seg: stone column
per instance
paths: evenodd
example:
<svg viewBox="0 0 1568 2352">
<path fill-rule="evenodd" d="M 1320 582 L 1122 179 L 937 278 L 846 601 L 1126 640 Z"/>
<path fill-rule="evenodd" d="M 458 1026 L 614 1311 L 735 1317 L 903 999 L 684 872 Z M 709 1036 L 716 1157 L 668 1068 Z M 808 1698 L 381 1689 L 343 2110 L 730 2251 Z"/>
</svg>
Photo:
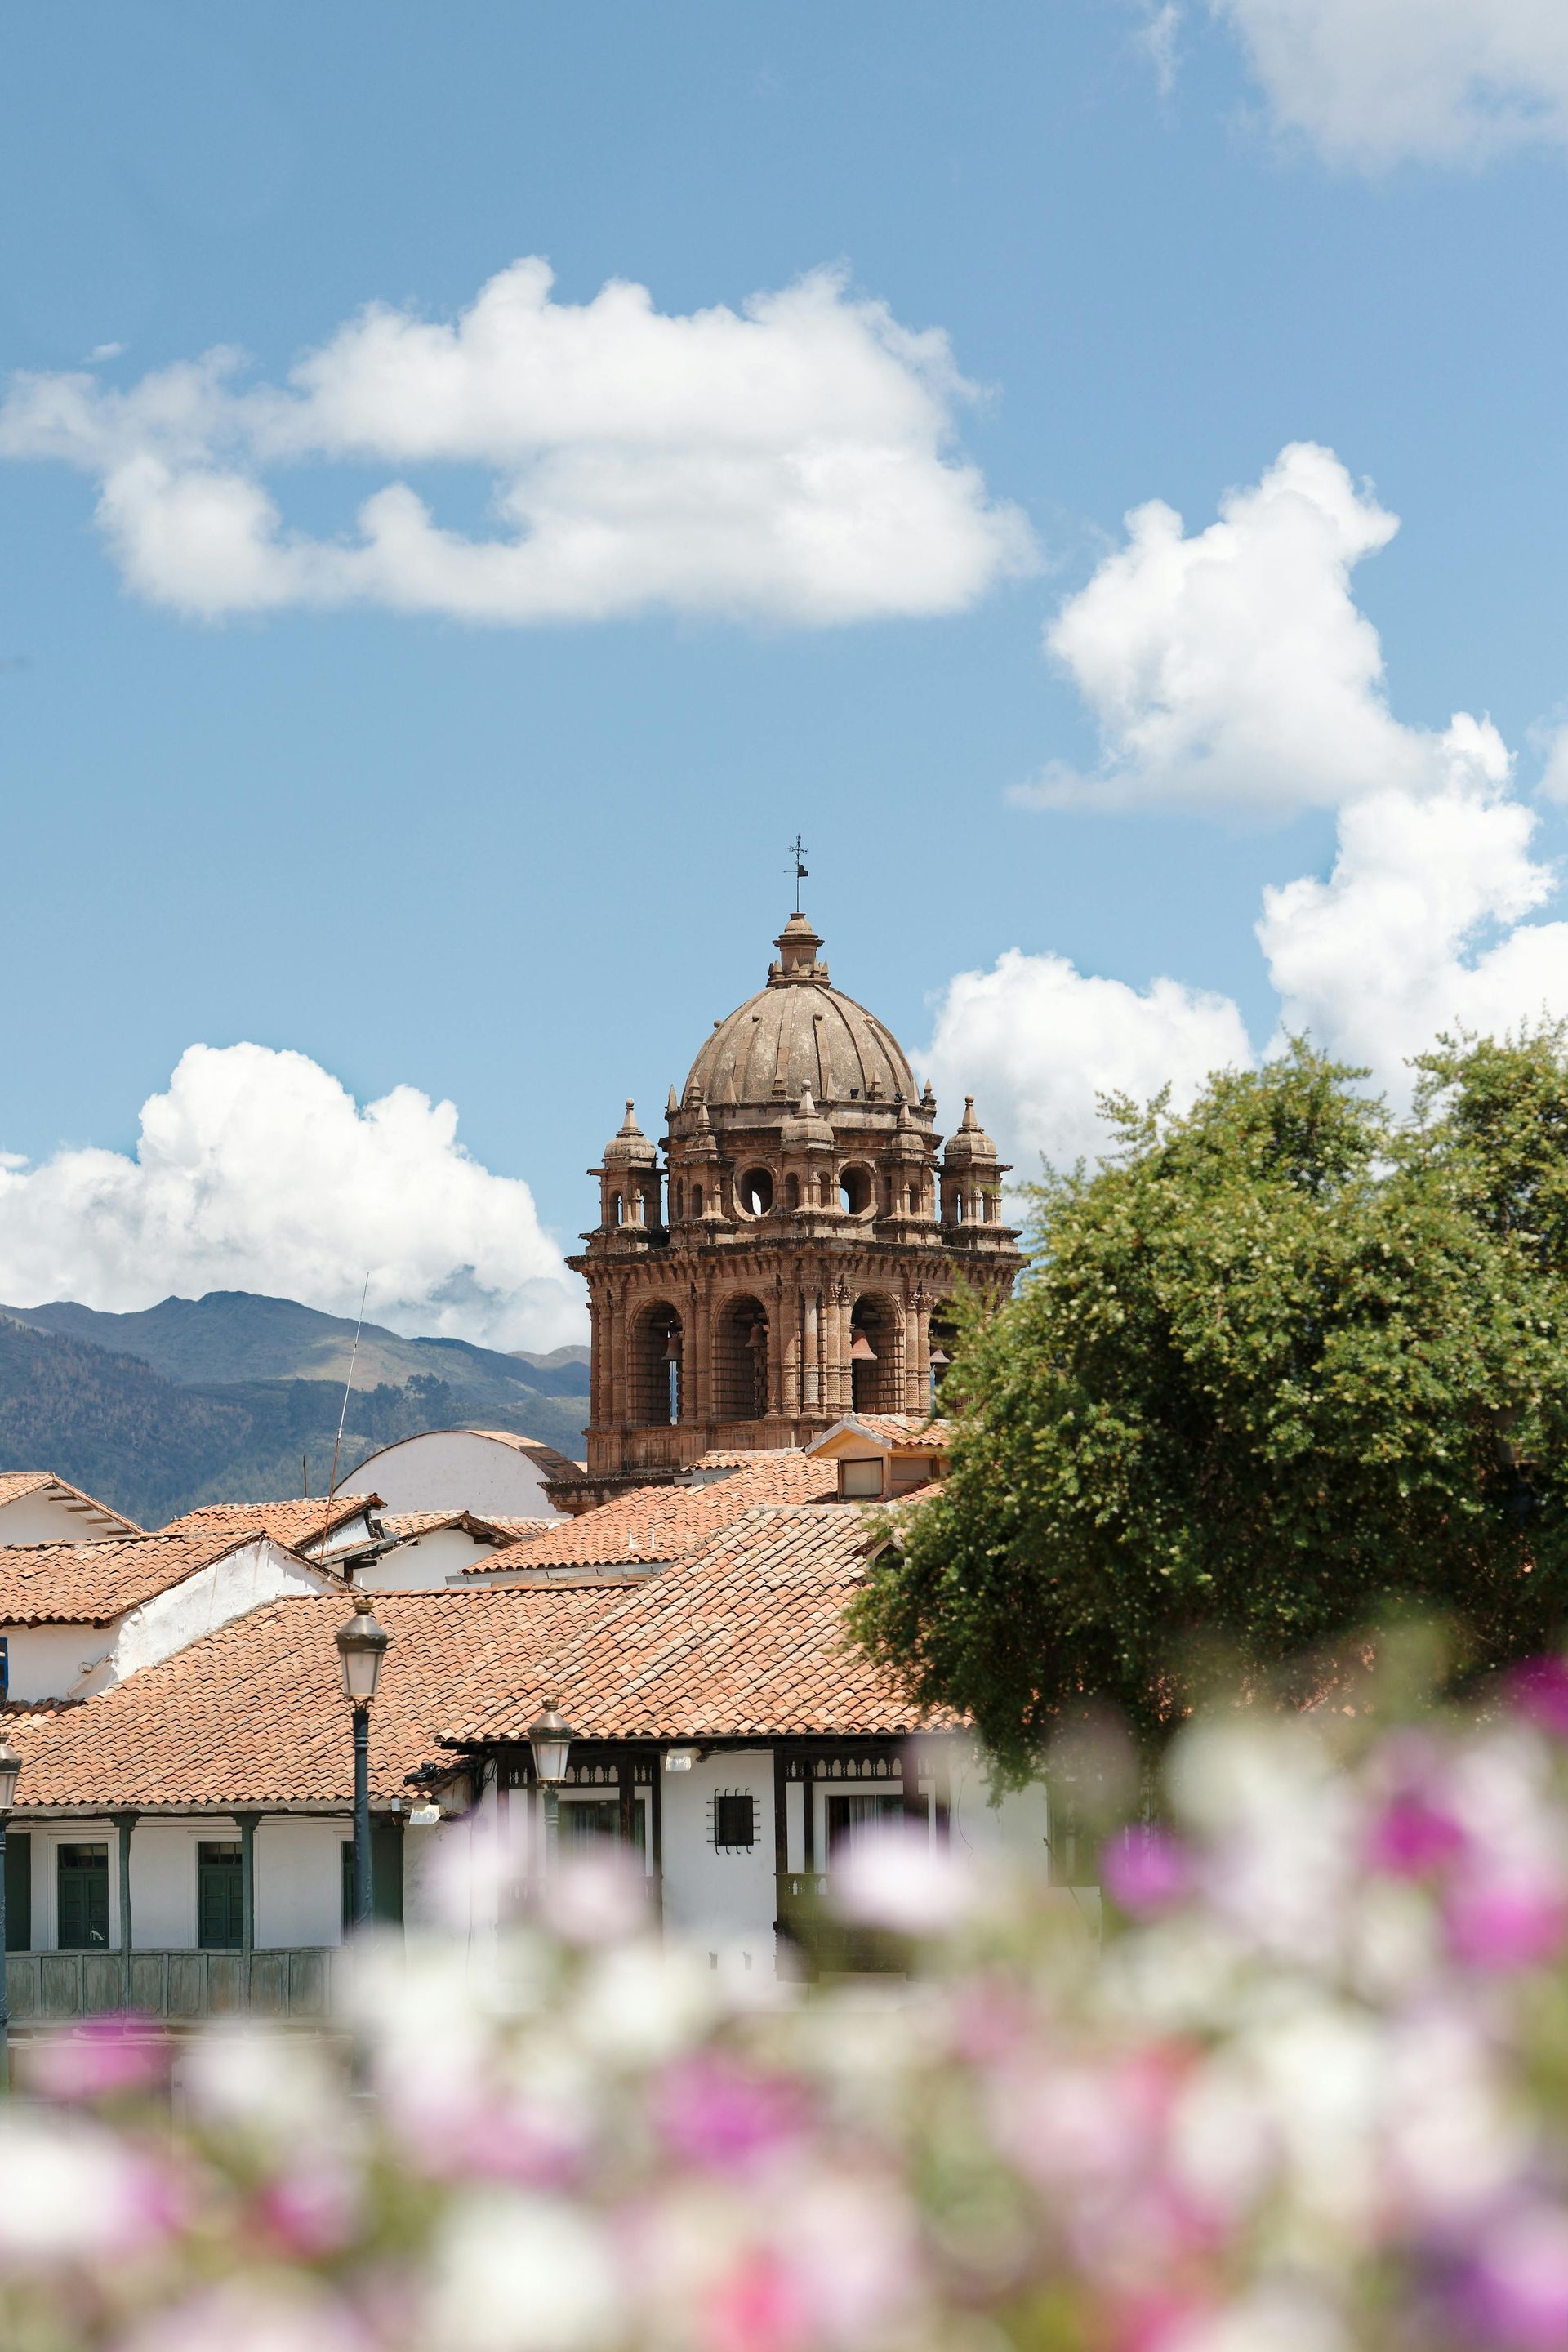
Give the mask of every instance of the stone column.
<svg viewBox="0 0 1568 2352">
<path fill-rule="evenodd" d="M 803 1299 L 804 1330 L 803 1353 L 803 1409 L 808 1412 L 817 1410 L 821 1400 L 820 1355 L 820 1310 L 818 1297 L 809 1292 Z"/>
<path fill-rule="evenodd" d="M 784 1339 L 782 1410 L 792 1420 L 799 1416 L 801 1409 L 802 1388 L 801 1345 L 803 1305 L 798 1287 L 793 1287 L 785 1293 L 781 1313 L 784 1323 Z"/>
<path fill-rule="evenodd" d="M 922 1415 L 929 1410 L 931 1399 L 930 1353 L 930 1307 L 918 1302 L 907 1311 L 907 1318 L 910 1344 L 907 1351 L 906 1411 Z"/>
</svg>

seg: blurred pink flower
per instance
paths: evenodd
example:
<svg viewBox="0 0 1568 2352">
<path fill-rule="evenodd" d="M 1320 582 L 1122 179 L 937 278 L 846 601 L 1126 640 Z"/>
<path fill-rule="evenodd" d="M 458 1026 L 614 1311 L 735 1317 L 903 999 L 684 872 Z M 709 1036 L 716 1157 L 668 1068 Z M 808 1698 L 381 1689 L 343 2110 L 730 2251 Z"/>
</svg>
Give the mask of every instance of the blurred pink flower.
<svg viewBox="0 0 1568 2352">
<path fill-rule="evenodd" d="M 706 2352 L 790 2352 L 804 2340 L 805 2330 L 802 2305 L 781 2257 L 770 2248 L 751 2248 L 708 2294 L 703 2313 Z"/>
<path fill-rule="evenodd" d="M 1559 2352 L 1568 2341 L 1568 2216 L 1559 2208 L 1538 2206 L 1511 2214 L 1489 2233 L 1469 2273 L 1462 2299 L 1476 2332 L 1490 2341 L 1526 2352 Z"/>
<path fill-rule="evenodd" d="M 709 2052 L 680 2059 L 665 2070 L 657 2085 L 653 2100 L 655 2124 L 666 2145 L 689 2163 L 720 2169 L 768 2155 L 797 2138 L 805 2124 L 805 2100 L 801 2085 L 790 2078 L 750 2070 L 721 2053 Z"/>
<path fill-rule="evenodd" d="M 934 1842 L 928 1827 L 919 1822 L 892 1819 L 868 1825 L 853 1837 L 829 1877 L 829 1896 L 834 1909 L 849 1921 L 913 1936 L 937 1935 L 960 1924 L 975 1910 L 979 1890 L 972 1864 L 948 1843 Z"/>
<path fill-rule="evenodd" d="M 362 2185 L 355 2172 L 345 2164 L 323 2163 L 306 2154 L 292 2170 L 278 2177 L 264 2188 L 258 2199 L 259 2210 L 269 2233 L 284 2251 L 309 2260 L 342 2251 L 357 2234 L 363 2210 Z"/>
<path fill-rule="evenodd" d="M 1135 1917 L 1148 1916 L 1170 1909 L 1188 1893 L 1191 1884 L 1191 1865 L 1185 1848 L 1167 1832 L 1153 1826 L 1134 1825 L 1120 1832 L 1106 1843 L 1100 1857 L 1101 1885 L 1120 1908 Z"/>
<path fill-rule="evenodd" d="M 1522 1664 L 1509 1675 L 1506 1685 L 1508 1699 L 1515 1711 L 1559 1738 L 1568 1738 L 1568 1664 L 1559 1657 L 1548 1654 Z"/>
<path fill-rule="evenodd" d="M 1415 1788 L 1397 1791 L 1373 1819 L 1366 1840 L 1366 1857 L 1372 1867 L 1395 1877 L 1420 1878 L 1435 1873 L 1455 1858 L 1466 1843 L 1464 1830 L 1456 1816 Z"/>
<path fill-rule="evenodd" d="M 372 2352 L 371 2340 L 354 2313 L 314 2282 L 273 2274 L 266 2279 L 235 2279 L 153 2315 L 122 2342 L 121 2352 Z"/>
<path fill-rule="evenodd" d="M 1535 1967 L 1557 1955 L 1568 1935 L 1568 1903 L 1560 1885 L 1534 1880 L 1473 1877 L 1461 1880 L 1449 1889 L 1443 1910 L 1449 1948 L 1463 1965 L 1487 1970 L 1507 1971 Z"/>
<path fill-rule="evenodd" d="M 144 2089 L 168 2073 L 169 2051 L 167 2037 L 155 2022 L 135 2014 L 115 2012 L 87 2020 L 73 2031 L 50 2035 L 27 2046 L 22 2068 L 27 2088 L 38 2095 L 61 2102 L 92 2101 L 116 2093 Z"/>
</svg>

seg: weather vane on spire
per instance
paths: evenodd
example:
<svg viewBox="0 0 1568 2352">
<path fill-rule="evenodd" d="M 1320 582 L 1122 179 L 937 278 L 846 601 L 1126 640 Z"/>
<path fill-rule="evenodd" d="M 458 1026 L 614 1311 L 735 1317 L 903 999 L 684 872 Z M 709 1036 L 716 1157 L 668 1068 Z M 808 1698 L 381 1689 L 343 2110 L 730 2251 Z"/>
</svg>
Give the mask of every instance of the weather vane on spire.
<svg viewBox="0 0 1568 2352">
<path fill-rule="evenodd" d="M 795 913 L 801 914 L 799 884 L 810 877 L 804 862 L 805 849 L 797 833 L 795 842 L 789 845 L 793 860 L 794 877 L 796 884 Z"/>
</svg>

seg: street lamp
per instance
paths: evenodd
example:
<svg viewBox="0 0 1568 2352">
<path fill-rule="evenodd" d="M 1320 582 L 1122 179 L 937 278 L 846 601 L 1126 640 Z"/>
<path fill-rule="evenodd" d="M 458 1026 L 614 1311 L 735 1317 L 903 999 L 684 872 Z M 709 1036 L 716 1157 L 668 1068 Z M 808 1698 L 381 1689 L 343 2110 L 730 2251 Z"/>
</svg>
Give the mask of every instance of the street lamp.
<svg viewBox="0 0 1568 2352">
<path fill-rule="evenodd" d="M 363 1593 L 354 1596 L 354 1616 L 335 1634 L 344 1694 L 353 1711 L 353 1926 L 356 1931 L 370 1926 L 373 1909 L 373 1881 L 369 1810 L 368 1717 L 390 1637 L 374 1618 L 370 1596 Z"/>
<path fill-rule="evenodd" d="M 7 1822 L 15 1800 L 16 1782 L 23 1760 L 11 1747 L 7 1738 L 0 1732 L 0 2096 L 10 2091 L 10 2069 L 8 2038 L 8 2006 L 5 1995 L 5 1965 L 6 1934 L 5 1900 L 5 1842 Z"/>
<path fill-rule="evenodd" d="M 540 1717 L 528 1727 L 536 1779 L 543 1790 L 545 1821 L 547 1870 L 553 1863 L 559 1841 L 558 1787 L 566 1775 L 571 1743 L 576 1735 L 560 1713 L 555 1698 L 546 1697 Z"/>
</svg>

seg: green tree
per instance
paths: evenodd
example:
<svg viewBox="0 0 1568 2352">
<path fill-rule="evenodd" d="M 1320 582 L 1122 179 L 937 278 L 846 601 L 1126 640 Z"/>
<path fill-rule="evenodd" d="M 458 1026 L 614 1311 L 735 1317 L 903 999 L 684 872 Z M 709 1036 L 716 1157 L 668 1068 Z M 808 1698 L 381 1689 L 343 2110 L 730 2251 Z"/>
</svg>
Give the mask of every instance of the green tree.
<svg viewBox="0 0 1568 2352">
<path fill-rule="evenodd" d="M 893 1528 L 852 1614 L 855 1634 L 913 1696 L 971 1714 L 1005 1778 L 1024 1775 L 1063 1716 L 1089 1698 L 1110 1702 L 1154 1735 L 1187 1705 L 1189 1660 L 1206 1639 L 1261 1669 L 1333 1643 L 1402 1603 L 1440 1612 L 1463 1626 L 1476 1667 L 1540 1648 L 1563 1621 L 1568 1551 L 1561 1502 L 1568 1413 L 1568 1052 L 1560 1028 L 1502 1043 L 1446 1040 L 1423 1062 L 1415 1113 L 1403 1122 L 1357 1089 L 1363 1076 L 1299 1045 L 1259 1074 L 1216 1076 L 1190 1113 L 1111 1103 L 1118 1148 L 1098 1171 L 1050 1173 L 1034 1193 L 1027 1276 L 1016 1299 L 969 1331 L 943 1395 L 959 1415 L 951 1475 L 936 1496 Z"/>
</svg>

